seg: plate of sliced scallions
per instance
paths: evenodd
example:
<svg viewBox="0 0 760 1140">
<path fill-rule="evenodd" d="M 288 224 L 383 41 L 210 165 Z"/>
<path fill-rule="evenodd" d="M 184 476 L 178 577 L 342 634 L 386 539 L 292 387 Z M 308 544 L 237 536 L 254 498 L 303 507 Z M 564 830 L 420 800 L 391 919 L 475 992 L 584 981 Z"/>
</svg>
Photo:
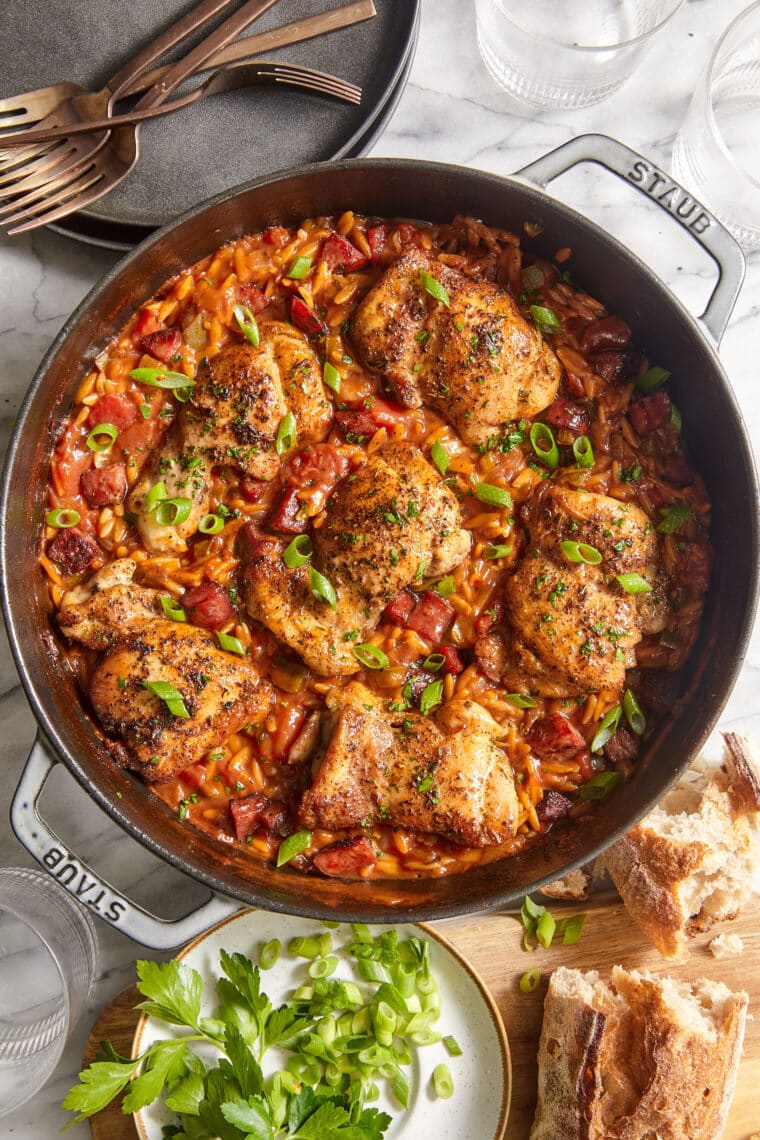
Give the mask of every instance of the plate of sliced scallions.
<svg viewBox="0 0 760 1140">
<path fill-rule="evenodd" d="M 140 1140 L 165 1140 L 166 1136 L 258 1140 L 382 1140 L 430 1135 L 439 1140 L 497 1140 L 505 1134 L 511 1086 L 508 1042 L 498 1009 L 481 980 L 454 947 L 429 926 L 405 924 L 394 928 L 319 922 L 247 909 L 209 930 L 167 963 L 138 963 L 144 1012 L 134 1037 L 133 1058 L 146 1058 L 136 1070 L 142 1089 L 133 1079 L 124 1109 L 133 1111 Z"/>
</svg>

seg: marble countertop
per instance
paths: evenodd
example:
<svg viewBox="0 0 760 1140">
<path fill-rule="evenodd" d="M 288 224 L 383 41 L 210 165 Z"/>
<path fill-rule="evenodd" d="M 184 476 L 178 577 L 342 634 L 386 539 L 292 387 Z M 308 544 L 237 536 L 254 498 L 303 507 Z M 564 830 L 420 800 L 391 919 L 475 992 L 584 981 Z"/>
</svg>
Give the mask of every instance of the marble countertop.
<svg viewBox="0 0 760 1140">
<path fill-rule="evenodd" d="M 571 113 L 547 111 L 529 118 L 513 113 L 479 61 L 473 5 L 456 0 L 423 0 L 419 45 L 407 88 L 386 130 L 371 152 L 376 155 L 417 157 L 456 162 L 506 175 L 577 134 L 599 130 L 622 140 L 668 171 L 674 138 L 703 65 L 723 27 L 745 6 L 744 0 L 687 0 L 632 80 L 606 102 Z M 0 435 L 5 448 L 19 404 L 43 354 L 71 310 L 118 257 L 43 230 L 30 236 L 0 239 Z M 614 233 L 651 266 L 694 313 L 701 312 L 715 282 L 715 265 L 675 222 L 611 175 L 583 167 L 552 184 L 552 192 Z M 202 888 L 151 855 L 114 825 L 79 789 L 67 772 L 56 769 L 45 794 L 44 809 L 51 825 L 105 876 L 140 903 L 169 917 L 181 914 L 206 896 Z M 96 1012 L 133 979 L 135 957 L 161 955 L 145 951 L 115 929 L 99 921 L 100 963 L 87 1014 L 72 1033 L 59 1067 L 48 1085 L 30 1103 L 0 1122 L 0 1134 L 19 1140 L 36 1140 L 55 1135 L 65 1118 L 58 1105 L 75 1078 L 88 1030 Z M 7 809 L 36 729 L 5 640 L 0 643 L 0 717 L 2 722 L 4 774 L 0 787 L 0 864 L 26 866 L 33 862 L 11 834 Z M 760 392 L 756 378 L 760 353 L 760 252 L 748 257 L 746 279 L 720 351 L 753 440 L 760 437 Z M 760 732 L 760 636 L 756 627 L 749 655 L 721 723 Z M 85 1124 L 70 1129 L 72 1140 L 90 1135 Z"/>
</svg>

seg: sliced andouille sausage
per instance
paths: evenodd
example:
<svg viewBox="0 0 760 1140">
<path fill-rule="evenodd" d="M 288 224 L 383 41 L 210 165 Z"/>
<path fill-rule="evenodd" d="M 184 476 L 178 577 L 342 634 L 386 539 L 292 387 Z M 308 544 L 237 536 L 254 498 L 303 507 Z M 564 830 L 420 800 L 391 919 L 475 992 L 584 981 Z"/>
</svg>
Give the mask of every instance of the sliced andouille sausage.
<svg viewBox="0 0 760 1140">
<path fill-rule="evenodd" d="M 133 401 L 124 394 L 110 394 L 102 397 L 92 406 L 88 416 L 88 424 L 92 427 L 102 424 L 112 424 L 120 433 L 132 425 L 138 419 L 138 410 Z"/>
<path fill-rule="evenodd" d="M 427 591 L 422 596 L 407 619 L 406 627 L 418 633 L 425 639 L 431 642 L 439 642 L 454 620 L 455 614 L 454 609 L 446 599 L 431 591 Z"/>
<path fill-rule="evenodd" d="M 439 645 L 436 651 L 444 657 L 444 662 L 442 668 L 443 672 L 453 675 L 457 675 L 464 671 L 464 664 L 456 647 L 452 645 Z"/>
<path fill-rule="evenodd" d="M 248 284 L 240 284 L 237 291 L 240 302 L 245 306 L 255 315 L 270 305 L 270 300 L 264 292 L 256 285 L 250 283 Z"/>
<path fill-rule="evenodd" d="M 655 391 L 634 402 L 628 409 L 628 418 L 637 433 L 641 436 L 647 435 L 670 421 L 672 406 L 668 394 L 663 391 Z"/>
<path fill-rule="evenodd" d="M 89 506 L 94 508 L 121 503 L 125 498 L 127 491 L 127 480 L 125 464 L 119 463 L 113 463 L 97 469 L 91 469 L 82 473 L 80 481 L 81 491 Z"/>
<path fill-rule="evenodd" d="M 507 648 L 503 638 L 498 632 L 488 632 L 478 636 L 475 645 L 475 657 L 479 668 L 486 678 L 494 683 L 499 684 L 507 663 Z"/>
<path fill-rule="evenodd" d="M 624 725 L 620 725 L 604 748 L 604 754 L 607 761 L 616 766 L 631 764 L 638 754 L 638 740 L 631 730 Z"/>
<path fill-rule="evenodd" d="M 303 510 L 303 505 L 298 497 L 298 489 L 291 485 L 287 485 L 276 499 L 266 517 L 265 522 L 266 527 L 278 534 L 295 535 L 307 532 L 309 522 Z"/>
<path fill-rule="evenodd" d="M 187 614 L 189 621 L 196 626 L 212 630 L 220 628 L 236 616 L 227 591 L 220 583 L 212 581 L 204 581 L 189 590 L 181 598 L 181 603 Z"/>
<path fill-rule="evenodd" d="M 60 531 L 48 546 L 47 553 L 48 558 L 61 568 L 65 574 L 69 575 L 81 572 L 88 567 L 101 552 L 99 545 L 93 539 L 74 528 L 68 528 Z"/>
<path fill-rule="evenodd" d="M 163 328 L 142 337 L 140 342 L 141 346 L 146 353 L 165 363 L 169 363 L 180 352 L 182 345 L 182 336 L 180 330 L 176 328 Z"/>
<path fill-rule="evenodd" d="M 557 396 L 545 415 L 547 422 L 557 427 L 563 427 L 577 434 L 584 434 L 589 430 L 590 418 L 588 411 L 572 401 L 562 396 Z"/>
<path fill-rule="evenodd" d="M 368 836 L 356 836 L 336 842 L 316 852 L 312 860 L 317 869 L 327 876 L 341 878 L 352 878 L 359 877 L 362 870 L 373 867 L 377 860 L 375 849 Z"/>
<path fill-rule="evenodd" d="M 525 738 L 535 755 L 541 760 L 560 759 L 567 759 L 575 755 L 587 746 L 583 736 L 567 718 L 560 713 L 552 713 L 535 721 Z"/>
<path fill-rule="evenodd" d="M 310 338 L 320 338 L 327 334 L 327 326 L 320 316 L 298 296 L 292 295 L 289 300 L 289 316 L 292 323 Z"/>
<path fill-rule="evenodd" d="M 244 840 L 256 830 L 260 825 L 262 814 L 269 801 L 263 793 L 255 792 L 248 796 L 230 801 L 229 810 L 237 840 Z"/>
<path fill-rule="evenodd" d="M 362 268 L 368 264 L 367 259 L 348 239 L 334 232 L 326 240 L 322 248 L 321 256 L 328 269 L 334 272 L 351 272 Z"/>
<path fill-rule="evenodd" d="M 397 625 L 405 626 L 408 619 L 417 603 L 416 595 L 412 591 L 404 588 L 385 608 L 383 612 L 383 617 Z"/>
<path fill-rule="evenodd" d="M 572 801 L 566 796 L 555 790 L 548 790 L 535 809 L 541 824 L 550 825 L 568 814 L 572 807 Z"/>
<path fill-rule="evenodd" d="M 584 351 L 616 350 L 628 348 L 631 338 L 631 329 L 624 320 L 615 316 L 606 316 L 593 321 L 585 328 L 580 340 L 580 348 Z"/>
</svg>

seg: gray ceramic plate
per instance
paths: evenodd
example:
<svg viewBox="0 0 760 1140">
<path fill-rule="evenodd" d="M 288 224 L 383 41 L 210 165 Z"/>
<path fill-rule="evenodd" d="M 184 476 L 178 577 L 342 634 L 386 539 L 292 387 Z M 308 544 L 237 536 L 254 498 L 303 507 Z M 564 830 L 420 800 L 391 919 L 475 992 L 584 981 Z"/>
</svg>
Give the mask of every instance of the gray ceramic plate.
<svg viewBox="0 0 760 1140">
<path fill-rule="evenodd" d="M 292 165 L 355 154 L 401 80 L 415 41 L 420 0 L 376 0 L 377 15 L 371 20 L 267 55 L 331 72 L 358 84 L 363 90 L 362 104 L 357 107 L 290 90 L 260 88 L 226 93 L 152 124 L 141 132 L 141 161 L 128 179 L 101 201 L 76 216 L 73 232 L 84 238 L 101 227 L 139 227 L 138 239 L 199 201 L 249 179 Z M 25 0 L 24 4 L 8 4 L 3 13 L 4 64 L 0 78 L 0 98 L 69 77 L 97 89 L 138 47 L 192 4 L 193 0 L 123 0 L 109 4 L 105 20 L 98 0 Z M 251 28 L 260 31 L 337 6 L 338 0 L 281 0 Z"/>
</svg>

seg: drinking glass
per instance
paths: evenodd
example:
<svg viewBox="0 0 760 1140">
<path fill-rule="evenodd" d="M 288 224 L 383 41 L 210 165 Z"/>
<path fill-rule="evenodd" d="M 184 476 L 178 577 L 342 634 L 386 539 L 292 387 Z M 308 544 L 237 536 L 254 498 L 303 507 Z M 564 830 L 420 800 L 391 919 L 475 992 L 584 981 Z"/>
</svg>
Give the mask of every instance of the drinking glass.
<svg viewBox="0 0 760 1140">
<path fill-rule="evenodd" d="M 69 1032 L 82 1012 L 95 974 L 97 955 L 96 935 L 90 915 L 45 872 L 15 868 L 4 868 L 0 870 L 0 1118 L 22 1105 L 44 1085 L 57 1065 Z"/>
<path fill-rule="evenodd" d="M 654 37 L 671 19 L 684 0 L 527 0 L 476 0 L 477 33 L 480 52 L 490 74 L 517 101 L 534 108 L 576 108 L 596 103 L 611 94 L 631 76 Z"/>
<path fill-rule="evenodd" d="M 760 3 L 753 3 L 731 23 L 718 43 L 694 93 L 684 121 L 675 141 L 672 164 L 675 176 L 702 200 L 747 250 L 760 247 Z"/>
</svg>

